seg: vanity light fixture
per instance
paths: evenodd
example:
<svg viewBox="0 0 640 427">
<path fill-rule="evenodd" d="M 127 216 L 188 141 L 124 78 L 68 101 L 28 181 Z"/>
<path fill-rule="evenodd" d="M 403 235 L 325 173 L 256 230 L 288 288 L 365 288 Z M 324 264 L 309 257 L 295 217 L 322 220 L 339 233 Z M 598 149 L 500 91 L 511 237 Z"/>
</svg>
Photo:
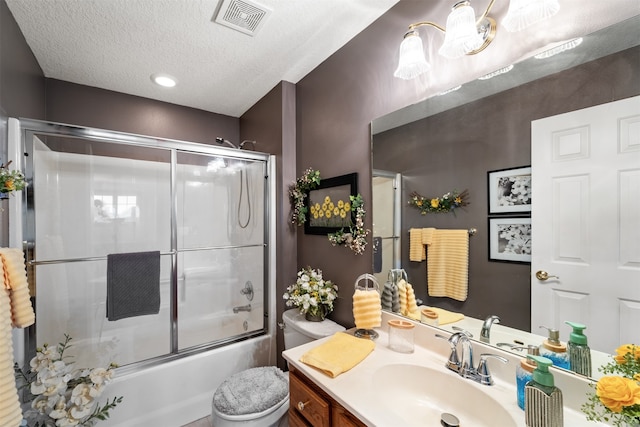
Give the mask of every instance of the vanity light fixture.
<svg viewBox="0 0 640 427">
<path fill-rule="evenodd" d="M 510 66 L 504 67 L 492 72 L 482 76 L 477 79 L 482 80 L 487 80 L 497 76 L 503 74 L 507 73 L 513 69 L 514 65 L 512 63 Z"/>
<path fill-rule="evenodd" d="M 574 48 L 578 46 L 582 43 L 583 39 L 584 38 L 580 37 L 569 41 L 552 48 L 544 51 L 539 54 L 535 55 L 534 58 L 539 59 L 545 59 Z"/>
<path fill-rule="evenodd" d="M 463 86 L 459 85 L 454 87 L 436 94 L 436 96 L 440 96 L 448 94 L 452 92 L 454 92 L 458 90 Z"/>
<path fill-rule="evenodd" d="M 156 73 L 151 75 L 151 80 L 156 84 L 160 86 L 170 88 L 176 86 L 176 82 L 177 83 L 175 78 L 169 75 L 160 73 Z"/>
<path fill-rule="evenodd" d="M 401 44 L 398 68 L 394 72 L 395 77 L 408 80 L 414 78 L 430 69 L 430 65 L 426 59 L 421 38 L 417 29 L 424 26 L 432 27 L 445 34 L 444 42 L 438 51 L 440 55 L 452 59 L 479 53 L 491 43 L 497 33 L 497 25 L 495 19 L 488 16 L 496 0 L 490 0 L 489 4 L 483 14 L 478 19 L 473 8 L 468 0 L 464 0 L 455 3 L 447 19 L 446 28 L 430 21 L 423 21 L 410 24 Z M 556 14 L 559 9 L 558 0 L 510 0 L 509 9 L 501 24 L 509 31 L 519 31 L 540 21 Z"/>
</svg>

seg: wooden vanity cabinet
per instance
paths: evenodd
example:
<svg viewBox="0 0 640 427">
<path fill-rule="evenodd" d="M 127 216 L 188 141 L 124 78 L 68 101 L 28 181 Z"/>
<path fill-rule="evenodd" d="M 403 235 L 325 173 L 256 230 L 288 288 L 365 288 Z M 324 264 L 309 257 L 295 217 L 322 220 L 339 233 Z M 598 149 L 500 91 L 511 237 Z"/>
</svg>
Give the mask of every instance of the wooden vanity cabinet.
<svg viewBox="0 0 640 427">
<path fill-rule="evenodd" d="M 323 391 L 310 380 L 294 368 L 290 366 L 289 379 L 290 396 L 289 423 L 289 427 L 365 427 L 365 425 Z"/>
</svg>

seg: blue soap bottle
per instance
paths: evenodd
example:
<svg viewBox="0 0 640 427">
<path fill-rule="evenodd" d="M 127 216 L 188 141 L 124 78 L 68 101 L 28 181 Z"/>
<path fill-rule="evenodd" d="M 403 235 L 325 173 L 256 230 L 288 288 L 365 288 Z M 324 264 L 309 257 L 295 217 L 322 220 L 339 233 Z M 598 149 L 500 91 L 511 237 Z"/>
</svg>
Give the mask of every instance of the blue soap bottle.
<svg viewBox="0 0 640 427">
<path fill-rule="evenodd" d="M 550 359 L 555 366 L 569 370 L 570 366 L 569 354 L 568 354 L 566 345 L 559 340 L 559 330 L 540 325 L 540 327 L 548 330 L 548 337 L 540 346 L 540 351 L 539 355 Z"/>
<path fill-rule="evenodd" d="M 532 374 L 536 367 L 536 362 L 528 357 L 520 359 L 520 363 L 516 368 L 517 404 L 523 411 L 525 408 L 525 385 L 532 380 Z M 527 348 L 528 355 L 539 355 L 539 348 L 534 345 L 530 345 L 527 347 L 515 347 L 513 350 Z"/>
</svg>

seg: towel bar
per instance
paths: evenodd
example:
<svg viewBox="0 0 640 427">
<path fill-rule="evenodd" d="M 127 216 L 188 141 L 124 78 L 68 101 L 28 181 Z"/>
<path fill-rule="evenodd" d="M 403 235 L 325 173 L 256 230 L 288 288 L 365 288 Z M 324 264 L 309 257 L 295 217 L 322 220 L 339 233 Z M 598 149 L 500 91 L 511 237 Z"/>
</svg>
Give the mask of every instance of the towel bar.
<svg viewBox="0 0 640 427">
<path fill-rule="evenodd" d="M 471 236 L 475 235 L 477 233 L 477 229 L 475 228 L 472 228 L 468 229 L 468 234 Z"/>
</svg>

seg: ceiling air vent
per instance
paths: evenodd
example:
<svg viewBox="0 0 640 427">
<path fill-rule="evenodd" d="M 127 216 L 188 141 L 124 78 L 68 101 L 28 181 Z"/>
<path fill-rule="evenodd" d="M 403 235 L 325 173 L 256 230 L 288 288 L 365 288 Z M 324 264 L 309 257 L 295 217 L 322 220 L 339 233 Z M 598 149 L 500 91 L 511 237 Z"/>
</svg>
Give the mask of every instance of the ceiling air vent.
<svg viewBox="0 0 640 427">
<path fill-rule="evenodd" d="M 271 12 L 271 10 L 254 2 L 245 0 L 224 0 L 214 20 L 215 22 L 252 36 L 258 31 L 263 24 L 266 18 Z"/>
</svg>

